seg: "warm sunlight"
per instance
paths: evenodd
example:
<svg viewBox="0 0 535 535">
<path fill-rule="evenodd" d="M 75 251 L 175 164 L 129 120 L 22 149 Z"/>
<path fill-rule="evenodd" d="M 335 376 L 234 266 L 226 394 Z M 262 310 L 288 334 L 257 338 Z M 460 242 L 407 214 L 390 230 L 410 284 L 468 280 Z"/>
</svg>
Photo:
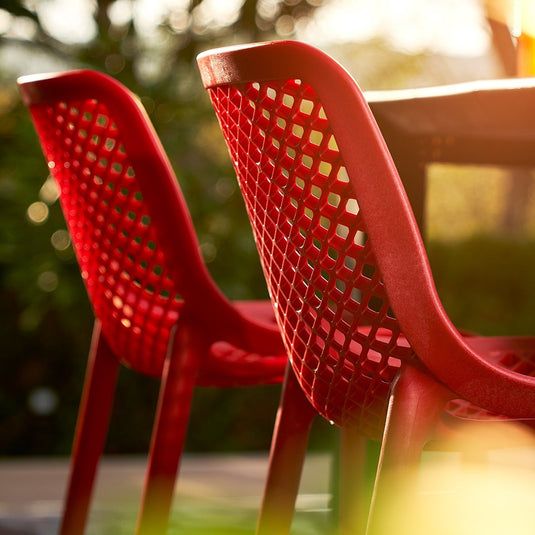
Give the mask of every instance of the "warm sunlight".
<svg viewBox="0 0 535 535">
<path fill-rule="evenodd" d="M 516 8 L 520 12 L 519 15 L 520 18 L 519 25 L 522 33 L 526 34 L 533 38 L 535 35 L 535 1 L 531 0 L 516 0 L 516 4 L 521 4 L 520 9 Z"/>
<path fill-rule="evenodd" d="M 522 34 L 535 37 L 535 0 L 485 0 L 486 7 L 491 17 L 509 26 L 512 34 L 518 37 Z"/>
<path fill-rule="evenodd" d="M 391 481 L 391 489 L 402 488 L 397 495 L 393 493 L 388 506 L 388 514 L 379 516 L 383 533 L 394 533 L 398 535 L 451 535 L 470 535 L 474 534 L 499 535 L 507 533 L 518 535 L 530 535 L 534 533 L 535 519 L 532 513 L 534 474 L 533 436 L 519 425 L 500 423 L 496 429 L 491 426 L 482 433 L 478 424 L 468 424 L 455 442 L 453 451 L 462 451 L 462 456 L 457 453 L 429 452 L 424 453 L 425 460 L 411 490 L 406 479 L 398 483 L 395 479 Z M 503 442 L 504 437 L 514 438 L 524 447 L 488 450 L 488 444 Z"/>
<path fill-rule="evenodd" d="M 85 43 L 96 37 L 97 33 L 97 28 L 93 15 L 94 7 L 93 3 L 86 0 L 52 0 L 45 2 L 41 2 L 36 6 L 43 25 L 54 37 L 65 43 Z M 73 21 L 78 21 L 74 25 Z"/>
<path fill-rule="evenodd" d="M 379 37 L 386 39 L 394 48 L 410 53 L 420 53 L 425 50 L 444 55 L 476 56 L 484 54 L 489 45 L 488 33 L 485 28 L 485 20 L 482 3 L 476 0 L 455 0 L 428 2 L 420 0 L 406 0 L 402 2 L 395 0 L 331 0 L 318 10 L 308 25 L 299 30 L 299 38 L 324 46 L 335 43 L 354 42 L 362 42 Z"/>
<path fill-rule="evenodd" d="M 416 54 L 426 50 L 435 53 L 454 56 L 481 56 L 489 47 L 489 38 L 485 25 L 484 6 L 488 4 L 497 17 L 507 19 L 508 23 L 513 20 L 513 0 L 453 0 L 428 2 L 419 0 L 329 0 L 309 19 L 304 19 L 297 27 L 297 38 L 323 46 L 351 42 L 364 42 L 378 37 L 383 38 L 395 49 L 411 54 Z M 44 24 L 53 36 L 66 43 L 89 42 L 97 34 L 92 14 L 94 6 L 90 0 L 50 0 L 35 4 Z M 124 0 L 120 0 L 111 5 L 109 14 L 111 19 L 120 23 L 133 17 L 138 31 L 147 36 L 152 35 L 168 13 L 186 13 L 188 2 L 164 0 L 139 0 L 134 3 Z M 226 0 L 222 2 L 203 0 L 192 13 L 194 25 L 199 31 L 213 25 L 225 26 L 233 21 L 238 15 L 244 0 Z M 535 32 L 533 14 L 535 2 L 524 0 L 522 8 L 522 27 L 525 32 Z M 181 27 L 180 20 L 177 29 Z"/>
</svg>

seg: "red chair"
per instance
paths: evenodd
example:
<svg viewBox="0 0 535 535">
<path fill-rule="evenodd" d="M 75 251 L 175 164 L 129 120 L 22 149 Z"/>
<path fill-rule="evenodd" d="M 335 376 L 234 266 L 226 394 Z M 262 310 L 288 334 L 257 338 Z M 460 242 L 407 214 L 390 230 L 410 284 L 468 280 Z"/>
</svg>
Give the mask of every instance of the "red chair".
<svg viewBox="0 0 535 535">
<path fill-rule="evenodd" d="M 25 104 L 29 107 L 49 168 L 60 190 L 60 201 L 72 239 L 82 275 L 96 317 L 94 333 L 72 453 L 72 465 L 61 530 L 62 535 L 82 534 L 85 526 L 97 464 L 104 448 L 119 364 L 162 380 L 137 530 L 138 534 L 165 532 L 179 460 L 184 442 L 194 385 L 239 386 L 282 382 L 287 360 L 269 301 L 230 303 L 213 283 L 202 260 L 190 217 L 175 176 L 149 119 L 135 97 L 117 82 L 104 75 L 89 70 L 64 73 L 20 78 L 19 85 Z"/>
<path fill-rule="evenodd" d="M 279 325 L 298 384 L 317 412 L 343 429 L 347 454 L 342 454 L 342 473 L 348 478 L 341 496 L 343 509 L 354 508 L 367 515 L 367 506 L 358 501 L 358 473 L 363 469 L 357 454 L 364 447 L 363 436 L 382 441 L 381 459 L 374 492 L 375 507 L 386 499 L 387 475 L 402 474 L 408 477 L 426 442 L 432 437 L 446 406 L 455 416 L 492 419 L 504 418 L 531 419 L 535 418 L 535 338 L 487 338 L 462 336 L 449 320 L 437 295 L 421 236 L 398 173 L 361 91 L 347 72 L 328 56 L 304 43 L 280 41 L 208 51 L 197 57 L 201 75 L 218 117 L 246 204 Z M 258 533 L 289 533 L 300 470 L 288 470 L 293 465 L 301 465 L 307 439 L 306 431 L 289 436 L 286 415 L 293 419 L 292 399 L 300 394 L 293 382 L 285 388 L 272 447 L 272 453 Z M 369 533 L 377 532 L 376 516 L 371 511 Z M 306 429 L 311 417 L 309 412 L 301 417 L 301 427 Z M 346 532 L 358 533 L 356 526 Z"/>
</svg>

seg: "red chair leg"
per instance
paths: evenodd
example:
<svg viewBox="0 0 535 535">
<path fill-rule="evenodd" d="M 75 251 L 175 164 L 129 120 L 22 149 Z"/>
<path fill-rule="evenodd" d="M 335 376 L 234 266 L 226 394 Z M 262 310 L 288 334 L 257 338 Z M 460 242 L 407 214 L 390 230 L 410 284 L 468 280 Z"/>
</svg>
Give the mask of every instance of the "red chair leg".
<svg viewBox="0 0 535 535">
<path fill-rule="evenodd" d="M 365 533 L 369 510 L 371 496 L 368 487 L 368 470 L 367 466 L 368 458 L 368 446 L 370 441 L 356 429 L 351 427 L 341 428 L 339 483 L 339 529 L 340 535 L 361 535 Z"/>
<path fill-rule="evenodd" d="M 137 535 L 149 535 L 164 534 L 167 528 L 173 496 L 176 477 L 185 440 L 194 388 L 200 364 L 200 356 L 206 353 L 205 340 L 185 324 L 182 324 L 175 334 L 164 368 L 145 481 L 136 531 Z"/>
<path fill-rule="evenodd" d="M 304 395 L 292 369 L 288 364 L 275 426 L 271 449 L 267 478 L 257 528 L 256 535 L 287 535 L 290 531 L 304 461 L 305 457 L 312 423 L 317 413 Z"/>
<path fill-rule="evenodd" d="M 381 453 L 367 531 L 367 535 L 378 535 L 384 533 L 380 518 L 389 518 L 389 508 L 394 500 L 404 497 L 411 489 L 415 490 L 415 481 L 422 450 L 433 434 L 447 401 L 452 398 L 452 393 L 428 375 L 408 365 L 394 384 L 390 400 Z"/>
<path fill-rule="evenodd" d="M 100 323 L 96 320 L 93 334 L 84 385 L 72 449 L 70 473 L 61 526 L 59 531 L 60 535 L 82 535 L 86 524 L 98 463 L 103 451 L 111 414 L 119 367 L 119 363 L 101 334 Z"/>
</svg>

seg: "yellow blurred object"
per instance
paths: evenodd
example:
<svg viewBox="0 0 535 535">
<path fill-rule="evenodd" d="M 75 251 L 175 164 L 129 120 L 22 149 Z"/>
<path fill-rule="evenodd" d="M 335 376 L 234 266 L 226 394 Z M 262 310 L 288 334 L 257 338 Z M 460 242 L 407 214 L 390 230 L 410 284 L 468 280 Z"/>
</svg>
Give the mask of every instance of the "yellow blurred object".
<svg viewBox="0 0 535 535">
<path fill-rule="evenodd" d="M 521 437 L 526 447 L 492 451 L 486 456 L 477 424 L 468 424 L 459 437 L 460 442 L 454 447 L 466 451 L 478 451 L 480 456 L 460 457 L 457 453 L 432 452 L 426 454 L 418 473 L 409 479 L 403 473 L 400 482 L 393 475 L 390 482 L 391 494 L 391 503 L 387 502 L 388 514 L 376 514 L 382 520 L 377 533 L 403 535 L 472 535 L 476 534 L 501 535 L 508 533 L 519 535 L 533 535 L 535 531 L 535 516 L 533 512 L 533 489 L 535 485 L 535 440 L 525 427 L 513 424 L 502 424 L 494 430 L 501 435 L 512 433 Z M 408 488 L 407 481 L 412 481 L 416 492 Z"/>
<path fill-rule="evenodd" d="M 517 74 L 520 76 L 532 76 L 535 72 L 535 38 L 528 34 L 523 33 L 518 37 L 517 46 Z"/>
<path fill-rule="evenodd" d="M 484 0 L 484 6 L 487 17 L 504 24 L 510 28 L 513 28 L 518 23 L 519 7 L 521 7 L 522 0 L 497 0 Z"/>
<path fill-rule="evenodd" d="M 535 0 L 485 0 L 484 5 L 488 17 L 508 26 L 513 37 L 517 38 L 517 74 L 520 76 L 532 76 L 535 72 Z"/>
</svg>

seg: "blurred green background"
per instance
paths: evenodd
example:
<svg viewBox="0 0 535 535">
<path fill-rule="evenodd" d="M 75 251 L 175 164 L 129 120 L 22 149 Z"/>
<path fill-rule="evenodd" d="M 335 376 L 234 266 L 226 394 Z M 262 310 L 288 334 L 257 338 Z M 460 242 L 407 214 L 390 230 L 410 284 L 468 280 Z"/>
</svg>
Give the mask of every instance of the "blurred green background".
<svg viewBox="0 0 535 535">
<path fill-rule="evenodd" d="M 459 45 L 450 32 L 440 41 L 429 31 L 430 22 L 395 18 L 367 34 L 361 20 L 375 16 L 371 0 L 353 2 L 362 8 L 362 17 L 348 12 L 350 2 L 327 0 L 185 0 L 181 1 L 105 0 L 3 0 L 0 9 L 0 456 L 67 454 L 70 448 L 93 320 L 57 200 L 49 185 L 47 171 L 30 119 L 19 98 L 14 79 L 20 74 L 87 67 L 110 73 L 140 96 L 168 153 L 192 213 L 203 255 L 217 283 L 232 299 L 263 298 L 267 296 L 248 222 L 217 122 L 200 81 L 195 62 L 196 55 L 205 49 L 237 43 L 285 38 L 310 39 L 336 57 L 354 73 L 363 89 L 388 89 L 505 75 L 506 71 L 492 51 L 492 37 L 482 2 L 408 2 L 408 6 L 442 5 L 443 13 L 457 12 L 457 26 L 442 19 L 434 22 L 465 39 L 464 53 L 440 47 Z M 506 216 L 513 202 L 507 194 L 507 171 L 434 166 L 430 175 L 428 222 L 429 249 L 441 296 L 456 324 L 485 333 L 530 332 L 533 316 L 531 310 L 535 289 L 525 284 L 533 269 L 533 221 L 527 215 L 510 222 Z M 197 389 L 187 447 L 191 451 L 267 450 L 279 394 L 279 386 L 235 390 Z M 107 452 L 133 453 L 147 451 L 159 383 L 122 369 Z M 328 447 L 333 437 L 326 422 L 317 422 L 311 447 Z M 330 4 L 346 9 L 345 26 L 332 26 Z M 532 195 L 523 194 L 522 214 L 534 213 Z M 428 39 L 417 46 L 412 32 Z M 397 37 L 387 28 L 406 28 Z"/>
</svg>

